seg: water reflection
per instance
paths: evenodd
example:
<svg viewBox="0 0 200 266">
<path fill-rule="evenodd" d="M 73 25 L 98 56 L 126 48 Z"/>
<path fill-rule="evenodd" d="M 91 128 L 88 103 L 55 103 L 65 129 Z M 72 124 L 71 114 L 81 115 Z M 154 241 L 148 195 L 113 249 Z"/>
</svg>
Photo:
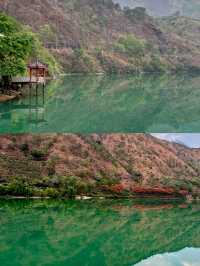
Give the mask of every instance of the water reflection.
<svg viewBox="0 0 200 266">
<path fill-rule="evenodd" d="M 28 132 L 30 127 L 37 132 L 37 130 L 41 124 L 45 124 L 48 122 L 45 118 L 45 92 L 44 87 L 38 87 L 33 86 L 28 88 L 24 91 L 24 95 L 22 99 L 11 102 L 3 103 L 5 104 L 0 104 L 0 123 L 1 127 L 0 132 L 11 133 L 19 133 Z"/>
<path fill-rule="evenodd" d="M 31 95 L 31 101 L 35 102 L 35 108 L 29 101 L 29 96 L 11 103 L 0 104 L 0 133 L 47 132 L 93 133 L 113 133 L 156 132 L 163 133 L 177 132 L 188 133 L 200 132 L 200 107 L 199 103 L 200 95 L 200 77 L 196 76 L 169 76 L 151 75 L 129 76 L 93 76 L 69 76 L 51 83 L 45 89 L 45 95 L 40 91 L 36 99 L 35 94 Z M 29 119 L 29 112 L 32 117 Z"/>
<path fill-rule="evenodd" d="M 134 265 L 137 266 L 199 266 L 200 264 L 200 249 L 198 248 L 186 248 L 182 250 L 177 252 L 171 253 L 162 254 L 154 256 L 137 264 Z"/>
<path fill-rule="evenodd" d="M 200 248 L 200 233 L 199 214 L 200 208 L 197 204 L 188 206 L 182 203 L 164 203 L 150 202 L 149 198 L 147 202 L 139 201 L 114 200 L 70 201 L 40 200 L 0 200 L 0 265 L 7 266 L 19 265 L 24 266 L 31 265 L 66 266 L 130 266 L 140 262 L 157 254 L 173 253 L 186 247 L 190 247 Z M 186 257 L 188 263 L 193 261 L 189 258 L 200 254 L 189 251 L 191 256 Z M 180 263 L 176 265 L 170 264 L 166 266 L 182 266 Z M 146 264 L 149 266 L 158 266 L 157 264 Z M 185 266 L 195 266 L 186 263 Z M 195 257 L 197 262 L 199 262 L 198 257 Z M 161 262 L 159 266 L 165 266 Z M 182 255 L 178 258 L 184 258 Z M 157 261 L 156 257 L 153 261 Z"/>
<path fill-rule="evenodd" d="M 28 119 L 28 123 L 38 125 L 42 123 L 46 123 L 47 122 L 45 119 L 45 89 L 42 85 L 42 87 L 29 87 L 28 92 L 29 96 L 29 100 L 28 104 L 26 104 L 20 103 L 16 105 L 19 109 L 23 110 L 24 109 L 28 109 L 29 113 Z"/>
</svg>

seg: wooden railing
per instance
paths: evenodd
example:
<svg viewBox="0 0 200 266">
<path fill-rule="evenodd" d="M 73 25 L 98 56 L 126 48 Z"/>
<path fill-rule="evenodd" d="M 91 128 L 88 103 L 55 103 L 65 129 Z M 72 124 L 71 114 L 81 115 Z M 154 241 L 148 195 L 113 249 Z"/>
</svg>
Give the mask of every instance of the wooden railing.
<svg viewBox="0 0 200 266">
<path fill-rule="evenodd" d="M 27 84 L 32 83 L 45 84 L 46 81 L 44 77 L 32 77 L 30 80 L 30 77 L 16 77 L 12 78 L 12 83 L 19 84 Z"/>
</svg>

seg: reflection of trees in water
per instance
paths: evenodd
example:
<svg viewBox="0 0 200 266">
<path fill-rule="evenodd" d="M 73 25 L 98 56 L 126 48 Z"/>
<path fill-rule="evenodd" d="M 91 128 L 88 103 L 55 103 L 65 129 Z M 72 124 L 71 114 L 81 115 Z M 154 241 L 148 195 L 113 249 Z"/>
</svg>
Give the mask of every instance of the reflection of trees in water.
<svg viewBox="0 0 200 266">
<path fill-rule="evenodd" d="M 98 262 L 102 265 L 131 265 L 151 256 L 159 253 L 172 252 L 182 249 L 187 246 L 200 247 L 199 226 L 199 206 L 181 206 L 181 208 L 169 204 L 164 206 L 148 205 L 140 204 L 132 202 L 120 201 L 82 202 L 66 201 L 0 201 L 1 222 L 0 232 L 1 238 L 1 242 L 5 243 L 4 252 L 0 257 L 5 259 L 9 255 L 18 254 L 18 256 L 13 256 L 15 265 L 24 257 L 24 265 L 37 264 L 36 261 L 44 265 L 87 265 L 94 265 Z M 33 247 L 40 247 L 37 252 L 33 252 Z"/>
<path fill-rule="evenodd" d="M 80 76 L 68 76 L 64 78 L 50 83 L 45 89 L 45 104 L 41 107 L 42 101 L 41 89 L 38 98 L 38 103 L 35 103 L 37 99 L 34 92 L 31 97 L 31 103 L 28 102 L 28 98 L 10 103 L 11 108 L 7 111 L 9 104 L 4 104 L 0 108 L 5 114 L 3 123 L 0 119 L 1 129 L 5 130 L 12 127 L 12 132 L 24 131 L 43 132 L 68 132 L 89 133 L 94 132 L 99 133 L 103 132 L 107 133 L 116 132 L 120 133 L 143 132 L 196 132 L 200 130 L 199 115 L 200 111 L 199 102 L 200 94 L 199 81 L 199 77 L 181 76 L 142 75 L 134 76 L 110 76 L 96 75 Z M 23 109 L 23 104 L 31 105 L 29 114 L 27 116 L 27 109 Z M 17 110 L 15 105 L 20 105 Z M 38 108 L 35 107 L 38 104 Z"/>
<path fill-rule="evenodd" d="M 27 95 L 22 98 L 18 100 L 8 102 L 0 105 L 0 110 L 1 122 L 5 120 L 5 125 L 0 132 L 17 133 L 19 129 L 20 131 L 23 130 L 26 132 L 30 125 L 37 128 L 39 124 L 46 122 L 45 117 L 45 87 L 41 86 L 31 86 L 26 89 L 26 93 Z"/>
<path fill-rule="evenodd" d="M 48 113 L 51 121 L 55 122 L 53 128 L 61 129 L 60 125 L 62 124 L 62 129 L 71 132 L 145 132 L 152 128 L 157 128 L 162 129 L 168 128 L 175 132 L 180 131 L 182 127 L 194 121 L 198 121 L 200 109 L 198 102 L 200 94 L 200 89 L 198 84 L 199 78 L 197 77 L 173 76 L 142 75 L 138 76 L 91 76 L 85 77 L 81 76 L 67 77 L 51 99 L 49 99 L 47 107 L 52 111 Z"/>
</svg>

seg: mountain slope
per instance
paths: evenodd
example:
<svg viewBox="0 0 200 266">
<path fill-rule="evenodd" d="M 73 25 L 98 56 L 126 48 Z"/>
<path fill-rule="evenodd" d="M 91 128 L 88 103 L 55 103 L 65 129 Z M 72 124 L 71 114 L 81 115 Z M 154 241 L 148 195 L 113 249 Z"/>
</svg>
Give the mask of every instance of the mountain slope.
<svg viewBox="0 0 200 266">
<path fill-rule="evenodd" d="M 46 188 L 57 189 L 58 195 L 63 195 L 63 187 L 67 188 L 73 186 L 73 192 L 78 194 L 80 193 L 89 194 L 108 193 L 114 195 L 135 193 L 155 195 L 183 195 L 192 194 L 198 197 L 200 189 L 200 169 L 199 165 L 200 149 L 190 149 L 178 144 L 174 144 L 159 140 L 151 136 L 142 134 L 136 134 L 130 135 L 126 134 L 94 135 L 87 136 L 73 135 L 39 135 L 0 136 L 0 187 L 1 193 L 20 193 L 24 194 L 24 186 L 28 189 L 33 188 L 42 193 Z M 16 191 L 15 187 L 19 182 L 22 187 L 22 192 Z M 76 190 L 77 185 L 79 189 Z"/>
<path fill-rule="evenodd" d="M 195 43 L 188 45 L 182 42 L 181 37 L 172 32 L 162 30 L 155 20 L 146 14 L 143 9 L 127 10 L 122 10 L 110 0 L 105 1 L 101 0 L 77 0 L 73 1 L 59 0 L 57 2 L 48 0 L 40 1 L 20 0 L 16 2 L 9 0 L 3 0 L 0 4 L 0 9 L 13 16 L 25 24 L 31 26 L 33 30 L 38 32 L 45 45 L 50 48 L 51 52 L 57 56 L 68 72 L 124 72 L 159 71 L 191 69 L 200 69 L 200 54 L 199 49 Z"/>
</svg>

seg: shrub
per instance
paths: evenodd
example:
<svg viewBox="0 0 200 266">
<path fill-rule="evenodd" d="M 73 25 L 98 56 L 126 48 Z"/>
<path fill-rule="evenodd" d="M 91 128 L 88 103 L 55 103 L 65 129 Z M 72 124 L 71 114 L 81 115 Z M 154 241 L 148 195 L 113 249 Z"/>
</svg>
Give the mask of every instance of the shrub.
<svg viewBox="0 0 200 266">
<path fill-rule="evenodd" d="M 133 168 L 131 164 L 131 162 L 127 167 L 126 165 L 126 169 L 131 176 L 131 179 L 136 182 L 138 182 L 142 181 L 142 174 L 138 171 Z"/>
<path fill-rule="evenodd" d="M 19 149 L 23 152 L 28 152 L 29 150 L 29 145 L 26 143 L 22 143 L 24 144 L 19 145 Z"/>
<path fill-rule="evenodd" d="M 85 52 L 83 48 L 76 48 L 78 49 L 74 49 L 74 53 L 75 57 L 80 58 L 84 56 Z"/>
<path fill-rule="evenodd" d="M 112 178 L 101 178 L 97 180 L 97 185 L 103 185 L 110 186 L 117 185 L 119 182 L 119 180 Z"/>
<path fill-rule="evenodd" d="M 77 187 L 77 177 L 73 176 L 69 176 L 71 177 L 63 177 L 63 182 L 62 180 L 63 186 L 63 190 L 64 188 L 65 193 L 68 197 L 72 198 L 77 195 L 78 190 Z"/>
<path fill-rule="evenodd" d="M 52 157 L 48 160 L 47 165 L 47 170 L 49 175 L 51 176 L 55 175 L 56 171 L 55 166 L 56 168 L 56 164 L 58 160 L 59 159 L 55 156 L 53 157 Z"/>
<path fill-rule="evenodd" d="M 44 195 L 48 197 L 54 198 L 58 198 L 59 196 L 59 191 L 57 189 L 53 188 L 46 188 L 44 191 Z"/>
<path fill-rule="evenodd" d="M 6 185 L 0 184 L 0 195 L 3 196 L 8 194 L 8 187 Z"/>
<path fill-rule="evenodd" d="M 32 156 L 34 160 L 38 160 L 39 161 L 44 160 L 46 156 L 46 152 L 42 150 L 38 149 L 33 149 L 31 152 L 31 156 Z"/>
<path fill-rule="evenodd" d="M 17 196 L 32 196 L 33 192 L 33 190 L 32 188 L 27 182 L 20 178 L 15 178 L 17 179 L 14 179 L 11 183 L 7 185 L 7 194 Z"/>
<path fill-rule="evenodd" d="M 133 56 L 139 58 L 139 57 L 143 57 L 145 54 L 145 41 L 141 39 L 136 38 L 134 35 L 128 35 L 124 37 L 121 37 L 118 41 L 114 46 L 114 49 L 118 52 L 124 53 L 130 56 Z"/>
<path fill-rule="evenodd" d="M 88 51 L 82 48 L 79 49 L 75 49 L 74 52 L 73 64 L 71 72 L 75 72 L 90 73 L 95 71 L 96 70 L 96 66 L 97 62 L 95 56 L 91 55 L 93 54 L 88 53 Z"/>
<path fill-rule="evenodd" d="M 68 196 L 66 197 L 72 198 L 76 196 L 77 195 L 90 193 L 93 189 L 94 186 L 89 182 L 86 182 L 81 179 L 81 178 L 74 176 L 71 176 L 67 177 L 62 177 L 61 180 L 61 186 L 60 188 L 62 192 L 63 196 Z"/>
<path fill-rule="evenodd" d="M 167 68 L 168 68 L 167 64 L 162 61 L 160 56 L 156 55 L 155 55 L 151 57 L 151 59 L 150 63 L 145 66 L 145 71 L 150 72 L 166 72 Z"/>
</svg>

